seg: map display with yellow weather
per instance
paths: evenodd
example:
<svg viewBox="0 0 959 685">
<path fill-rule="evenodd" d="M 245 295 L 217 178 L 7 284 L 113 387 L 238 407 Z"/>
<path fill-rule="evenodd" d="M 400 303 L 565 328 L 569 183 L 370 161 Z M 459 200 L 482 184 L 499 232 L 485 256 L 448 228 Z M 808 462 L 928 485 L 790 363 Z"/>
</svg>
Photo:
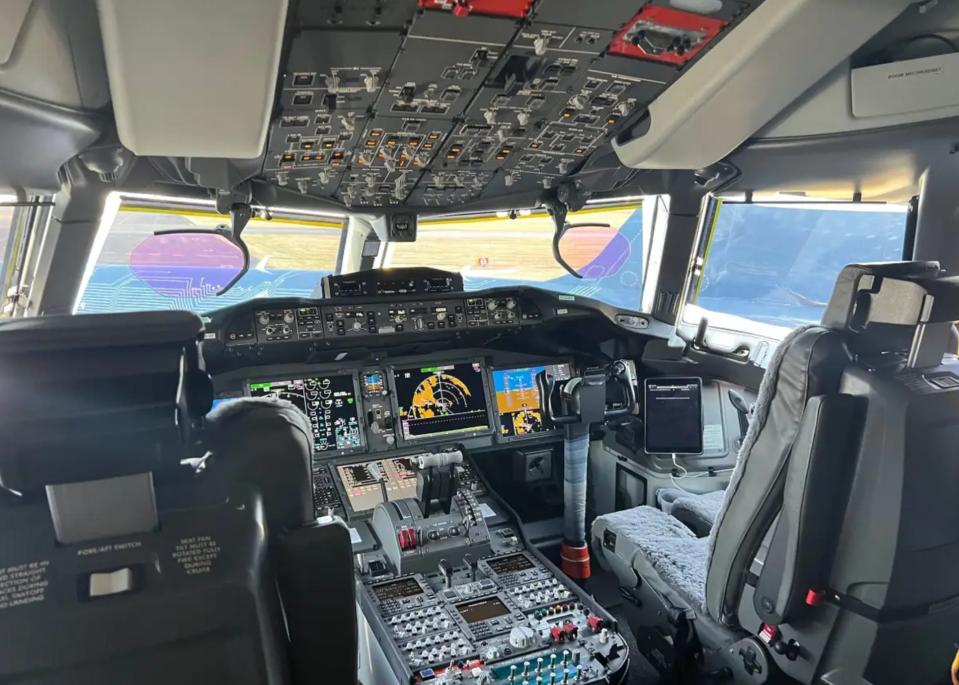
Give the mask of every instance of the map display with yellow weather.
<svg viewBox="0 0 959 685">
<path fill-rule="evenodd" d="M 457 433 L 468 433 L 484 431 L 490 427 L 482 365 L 477 362 L 462 362 L 447 365 L 393 370 L 400 421 L 404 439 L 408 440 Z"/>
</svg>

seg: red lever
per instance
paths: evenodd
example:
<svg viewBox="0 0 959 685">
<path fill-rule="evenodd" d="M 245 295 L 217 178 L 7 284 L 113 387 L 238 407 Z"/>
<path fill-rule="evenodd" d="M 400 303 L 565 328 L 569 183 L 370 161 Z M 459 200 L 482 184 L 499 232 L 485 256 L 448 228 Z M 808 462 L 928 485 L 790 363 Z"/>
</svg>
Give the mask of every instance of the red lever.
<svg viewBox="0 0 959 685">
<path fill-rule="evenodd" d="M 596 633 L 600 632 L 605 626 L 605 622 L 601 617 L 594 615 L 590 615 L 587 619 L 587 623 L 591 630 Z"/>
<path fill-rule="evenodd" d="M 807 592 L 804 603 L 811 607 L 818 607 L 826 600 L 826 592 L 822 590 L 810 589 Z"/>
</svg>

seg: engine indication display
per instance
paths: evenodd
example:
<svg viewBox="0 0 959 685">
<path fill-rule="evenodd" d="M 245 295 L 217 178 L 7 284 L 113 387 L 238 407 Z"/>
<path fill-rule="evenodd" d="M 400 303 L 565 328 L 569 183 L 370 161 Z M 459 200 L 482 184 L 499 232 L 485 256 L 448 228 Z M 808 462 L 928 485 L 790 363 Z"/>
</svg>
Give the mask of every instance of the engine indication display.
<svg viewBox="0 0 959 685">
<path fill-rule="evenodd" d="M 336 467 L 338 476 L 351 508 L 356 514 L 370 510 L 383 501 L 381 482 L 383 480 L 389 501 L 416 497 L 416 488 L 417 480 L 416 473 L 411 457 L 397 457 L 354 464 L 340 465 Z"/>
<path fill-rule="evenodd" d="M 403 438 L 407 441 L 453 434 L 473 433 L 487 431 L 490 427 L 482 365 L 478 362 L 462 362 L 440 366 L 394 369 L 393 376 L 397 399 L 397 406 Z"/>
<path fill-rule="evenodd" d="M 358 408 L 356 401 L 353 375 L 340 375 L 284 380 L 251 382 L 249 388 L 251 397 L 269 397 L 289 401 L 306 414 L 310 422 L 316 452 L 350 450 L 363 447 L 364 442 L 363 433 L 360 427 Z"/>
<path fill-rule="evenodd" d="M 521 438 L 549 431 L 551 427 L 544 422 L 542 402 L 536 381 L 537 374 L 545 371 L 557 381 L 569 380 L 571 373 L 569 364 L 558 364 L 494 370 L 492 376 L 499 422 L 500 434 L 505 438 Z"/>
</svg>

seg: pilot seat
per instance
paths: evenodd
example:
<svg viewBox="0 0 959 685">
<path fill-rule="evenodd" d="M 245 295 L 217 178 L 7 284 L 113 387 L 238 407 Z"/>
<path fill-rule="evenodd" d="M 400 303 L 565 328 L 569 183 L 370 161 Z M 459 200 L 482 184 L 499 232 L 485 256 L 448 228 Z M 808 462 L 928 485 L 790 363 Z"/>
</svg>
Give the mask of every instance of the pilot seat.
<svg viewBox="0 0 959 685">
<path fill-rule="evenodd" d="M 205 420 L 212 401 L 212 385 L 200 358 L 201 321 L 186 311 L 15 319 L 0 325 L 0 541 L 0 682 L 48 684 L 157 683 L 243 684 L 356 681 L 356 622 L 349 534 L 342 525 L 314 521 L 310 469 L 312 442 L 299 434 L 304 423 L 287 406 L 240 403 Z"/>
<path fill-rule="evenodd" d="M 685 523 L 657 508 L 644 506 L 596 517 L 592 527 L 591 544 L 601 566 L 614 573 L 630 601 L 628 612 L 641 651 L 658 669 L 682 682 L 914 684 L 946 682 L 959 630 L 959 528 L 959 499 L 954 495 L 959 479 L 959 361 L 950 353 L 952 322 L 959 319 L 959 279 L 942 276 L 936 263 L 853 264 L 841 272 L 821 325 L 797 329 L 782 341 L 767 369 L 734 472 L 708 536 L 698 537 Z"/>
</svg>

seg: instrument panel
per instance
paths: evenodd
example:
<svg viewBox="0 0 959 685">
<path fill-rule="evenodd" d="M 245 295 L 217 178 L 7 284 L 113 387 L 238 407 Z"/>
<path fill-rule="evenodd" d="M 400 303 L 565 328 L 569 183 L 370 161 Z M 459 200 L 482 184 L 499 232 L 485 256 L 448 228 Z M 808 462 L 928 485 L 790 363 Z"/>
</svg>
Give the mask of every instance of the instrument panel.
<svg viewBox="0 0 959 685">
<path fill-rule="evenodd" d="M 557 388 L 575 372 L 569 359 L 541 360 L 536 357 L 464 352 L 458 355 L 398 358 L 388 365 L 288 365 L 246 369 L 216 376 L 219 401 L 229 401 L 230 397 L 270 397 L 291 402 L 309 418 L 314 444 L 314 503 L 318 515 L 330 509 L 353 516 L 364 516 L 384 498 L 381 482 L 385 483 L 388 501 L 415 496 L 416 480 L 409 453 L 455 443 L 474 448 L 491 448 L 498 444 L 529 443 L 555 439 L 560 432 L 546 421 L 535 380 L 538 373 L 546 370 L 558 380 Z"/>
</svg>

